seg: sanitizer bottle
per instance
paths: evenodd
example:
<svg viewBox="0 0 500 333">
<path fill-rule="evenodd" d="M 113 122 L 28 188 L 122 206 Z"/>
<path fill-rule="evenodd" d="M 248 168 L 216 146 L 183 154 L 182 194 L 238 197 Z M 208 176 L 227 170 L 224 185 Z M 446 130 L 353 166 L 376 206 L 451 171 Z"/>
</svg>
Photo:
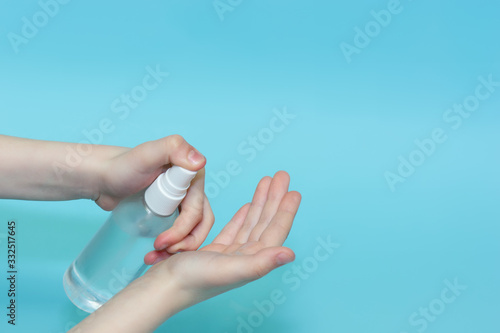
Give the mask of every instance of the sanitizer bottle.
<svg viewBox="0 0 500 333">
<path fill-rule="evenodd" d="M 90 313 L 97 309 L 134 280 L 142 275 L 148 268 L 144 262 L 144 256 L 154 249 L 153 245 L 157 236 L 171 227 L 179 214 L 178 207 L 184 198 L 192 180 L 196 173 L 177 166 L 173 166 L 157 178 L 150 187 L 124 200 L 115 208 L 106 222 L 65 273 L 63 280 L 64 289 L 70 300 L 79 308 Z"/>
</svg>

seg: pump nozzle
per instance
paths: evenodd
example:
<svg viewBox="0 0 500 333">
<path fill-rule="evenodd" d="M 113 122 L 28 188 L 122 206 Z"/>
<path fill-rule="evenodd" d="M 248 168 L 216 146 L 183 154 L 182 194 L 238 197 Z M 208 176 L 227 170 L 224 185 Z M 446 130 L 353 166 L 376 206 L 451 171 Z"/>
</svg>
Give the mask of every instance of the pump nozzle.
<svg viewBox="0 0 500 333">
<path fill-rule="evenodd" d="M 149 208 L 155 213 L 162 216 L 168 216 L 174 213 L 176 209 L 184 198 L 192 180 L 196 176 L 197 172 L 187 170 L 178 166 L 173 166 L 157 178 L 145 192 L 145 201 Z"/>
</svg>

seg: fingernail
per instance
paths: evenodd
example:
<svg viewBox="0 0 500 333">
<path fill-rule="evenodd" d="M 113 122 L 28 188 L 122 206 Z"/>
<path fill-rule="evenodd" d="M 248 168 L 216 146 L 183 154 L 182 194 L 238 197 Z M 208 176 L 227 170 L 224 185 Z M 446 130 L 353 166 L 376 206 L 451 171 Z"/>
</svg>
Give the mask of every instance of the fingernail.
<svg viewBox="0 0 500 333">
<path fill-rule="evenodd" d="M 188 155 L 188 159 L 191 163 L 195 165 L 199 164 L 203 162 L 205 158 L 204 157 L 202 154 L 195 150 L 191 150 Z"/>
<path fill-rule="evenodd" d="M 289 256 L 283 253 L 281 253 L 277 256 L 276 261 L 276 262 L 279 266 L 283 266 L 293 261 L 293 259 Z"/>
</svg>

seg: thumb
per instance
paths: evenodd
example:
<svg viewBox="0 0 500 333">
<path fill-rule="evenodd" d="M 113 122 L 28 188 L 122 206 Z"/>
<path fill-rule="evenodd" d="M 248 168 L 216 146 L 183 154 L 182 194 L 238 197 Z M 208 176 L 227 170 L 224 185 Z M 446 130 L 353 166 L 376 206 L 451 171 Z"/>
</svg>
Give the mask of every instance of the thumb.
<svg viewBox="0 0 500 333">
<path fill-rule="evenodd" d="M 206 165 L 206 158 L 196 149 L 191 145 L 180 135 L 172 135 L 156 140 L 147 142 L 140 145 L 133 149 L 130 156 L 133 160 L 141 162 L 141 168 L 144 173 L 149 173 L 154 172 L 164 165 L 173 164 L 192 171 L 199 171 Z"/>
<path fill-rule="evenodd" d="M 255 254 L 250 256 L 246 256 L 246 261 L 240 261 L 240 271 L 245 275 L 245 279 L 252 280 L 256 280 L 261 278 L 268 274 L 275 269 L 292 262 L 295 260 L 295 254 L 291 249 L 284 247 L 272 247 L 261 250 Z"/>
</svg>

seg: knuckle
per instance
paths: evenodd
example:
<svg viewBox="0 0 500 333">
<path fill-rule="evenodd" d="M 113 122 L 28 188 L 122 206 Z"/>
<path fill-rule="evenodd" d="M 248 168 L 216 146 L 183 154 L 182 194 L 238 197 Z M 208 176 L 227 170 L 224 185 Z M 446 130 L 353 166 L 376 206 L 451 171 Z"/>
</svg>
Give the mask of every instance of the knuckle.
<svg viewBox="0 0 500 333">
<path fill-rule="evenodd" d="M 191 250 L 195 250 L 201 245 L 202 241 L 202 240 L 197 238 L 196 235 L 192 234 L 191 234 L 186 237 L 186 243 L 185 245 L 186 249 Z"/>
<path fill-rule="evenodd" d="M 179 148 L 184 144 L 185 140 L 181 135 L 175 134 L 170 136 L 169 135 L 166 139 L 166 142 L 168 147 L 174 150 Z"/>
<path fill-rule="evenodd" d="M 208 211 L 204 216 L 205 219 L 208 225 L 213 226 L 213 225 L 215 222 L 215 216 L 213 212 L 212 211 Z"/>
<path fill-rule="evenodd" d="M 170 238 L 172 242 L 177 242 L 184 237 L 186 232 L 182 226 L 175 228 L 175 225 L 172 229 L 171 227 L 171 234 Z"/>
<path fill-rule="evenodd" d="M 259 279 L 262 278 L 268 274 L 268 269 L 264 266 L 266 265 L 258 264 L 255 269 L 255 273 L 256 275 Z"/>
<path fill-rule="evenodd" d="M 283 195 L 280 193 L 276 191 L 270 191 L 268 195 L 270 200 L 274 201 L 278 201 L 282 199 Z"/>
<path fill-rule="evenodd" d="M 202 213 L 194 210 L 184 209 L 179 217 L 176 222 L 175 228 L 177 233 L 183 236 L 187 235 L 202 219 L 203 217 Z"/>
<path fill-rule="evenodd" d="M 205 216 L 203 212 L 203 207 L 202 203 L 198 203 L 198 204 L 193 203 L 193 204 L 188 206 L 183 209 L 182 213 L 184 213 L 184 217 L 190 221 L 198 222 L 202 221 Z"/>
<path fill-rule="evenodd" d="M 215 221 L 215 217 L 213 213 L 209 216 L 209 225 L 212 226 L 214 225 Z"/>
<path fill-rule="evenodd" d="M 194 221 L 199 222 L 203 220 L 203 212 L 200 210 L 192 209 L 194 210 L 189 210 L 188 212 L 190 220 Z"/>
</svg>

